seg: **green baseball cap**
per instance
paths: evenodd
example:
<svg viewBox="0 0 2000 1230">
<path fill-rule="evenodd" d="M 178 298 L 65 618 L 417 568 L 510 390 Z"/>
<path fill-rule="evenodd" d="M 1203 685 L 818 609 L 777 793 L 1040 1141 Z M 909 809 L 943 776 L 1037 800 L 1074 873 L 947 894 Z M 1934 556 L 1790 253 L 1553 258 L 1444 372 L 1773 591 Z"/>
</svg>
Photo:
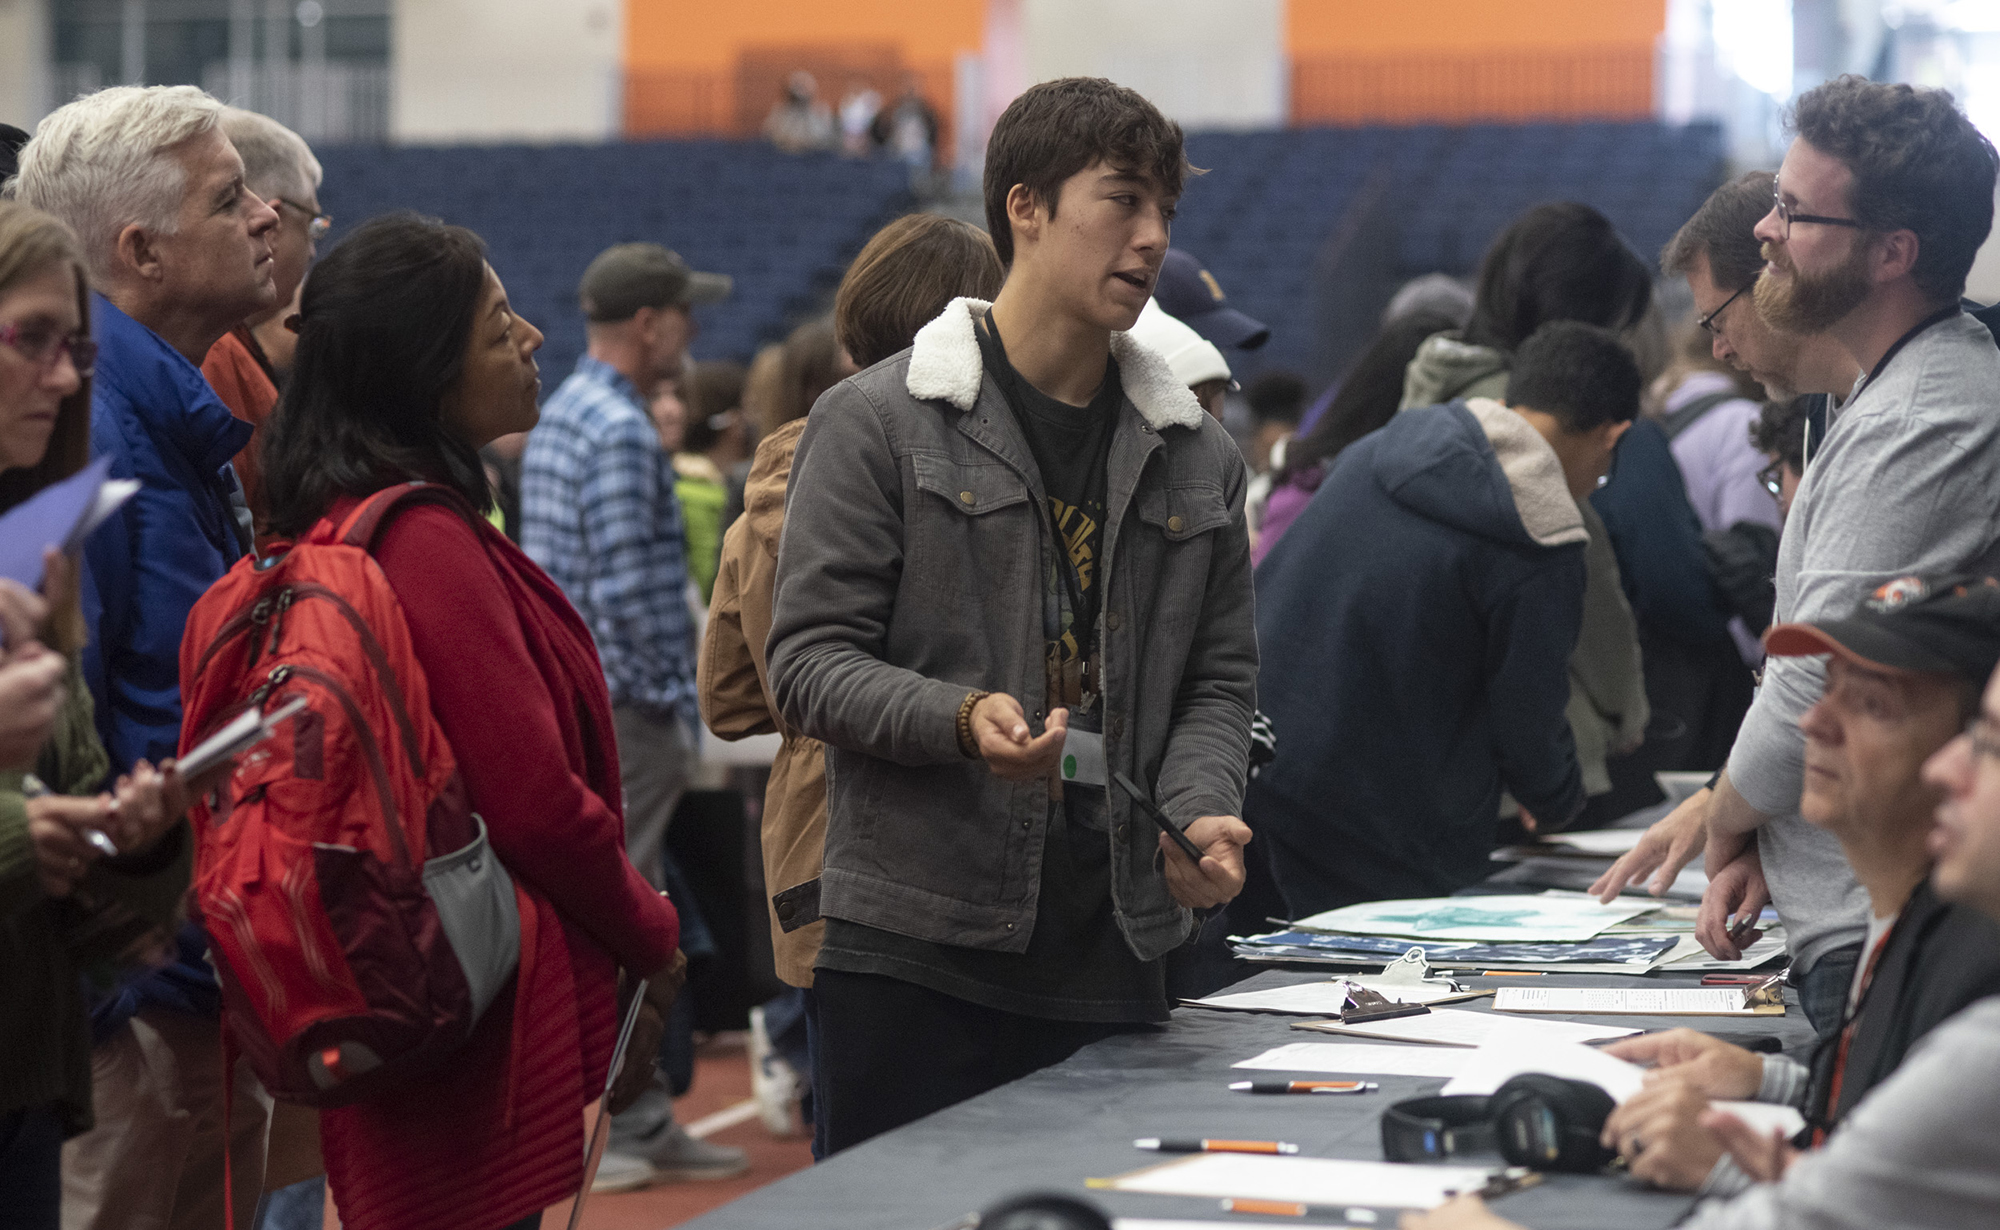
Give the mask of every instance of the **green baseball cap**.
<svg viewBox="0 0 2000 1230">
<path fill-rule="evenodd" d="M 579 301 L 589 321 L 611 322 L 629 319 L 641 308 L 688 307 L 716 302 L 728 296 L 734 283 L 729 276 L 693 270 L 680 255 L 656 243 L 638 242 L 616 245 L 599 254 L 586 269 L 578 288 Z"/>
</svg>

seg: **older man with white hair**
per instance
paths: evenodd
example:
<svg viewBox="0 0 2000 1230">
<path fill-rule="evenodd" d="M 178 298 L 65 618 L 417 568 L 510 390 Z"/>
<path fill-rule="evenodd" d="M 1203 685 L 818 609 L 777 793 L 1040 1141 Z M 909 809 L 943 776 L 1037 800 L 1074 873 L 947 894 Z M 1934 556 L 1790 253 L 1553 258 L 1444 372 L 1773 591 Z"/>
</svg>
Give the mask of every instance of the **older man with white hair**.
<svg viewBox="0 0 2000 1230">
<path fill-rule="evenodd" d="M 140 493 L 86 541 L 84 671 L 96 704 L 96 721 L 116 772 L 174 755 L 180 728 L 179 646 L 192 603 L 244 553 L 249 537 L 235 515 L 241 492 L 229 462 L 252 434 L 214 394 L 197 367 L 221 335 L 277 303 L 271 238 L 278 216 L 246 183 L 243 162 L 221 126 L 223 105 L 197 88 L 114 87 L 78 99 L 45 118 L 19 156 L 18 197 L 67 221 L 82 241 L 92 283 L 99 352 L 93 389 L 92 444 L 117 477 L 139 480 Z M 220 1225 L 225 1197 L 218 995 L 198 928 L 182 928 L 176 963 L 116 992 L 93 1011 L 96 1127 L 65 1147 L 64 1227 Z M 249 1226 L 264 1172 L 264 1109 L 256 1081 L 238 1079 L 229 1153 L 236 1188 L 235 1221 Z"/>
<path fill-rule="evenodd" d="M 245 184 L 274 209 L 279 220 L 271 235 L 276 303 L 238 324 L 216 342 L 202 362 L 203 375 L 236 417 L 260 429 L 276 406 L 284 376 L 289 373 L 296 336 L 283 323 L 297 308 L 298 295 L 319 240 L 332 224 L 317 200 L 323 169 L 305 141 L 290 129 L 265 115 L 229 106 L 221 119 L 221 128 L 243 160 Z M 261 430 L 233 460 L 249 510 L 260 527 L 265 515 L 258 458 Z"/>
</svg>

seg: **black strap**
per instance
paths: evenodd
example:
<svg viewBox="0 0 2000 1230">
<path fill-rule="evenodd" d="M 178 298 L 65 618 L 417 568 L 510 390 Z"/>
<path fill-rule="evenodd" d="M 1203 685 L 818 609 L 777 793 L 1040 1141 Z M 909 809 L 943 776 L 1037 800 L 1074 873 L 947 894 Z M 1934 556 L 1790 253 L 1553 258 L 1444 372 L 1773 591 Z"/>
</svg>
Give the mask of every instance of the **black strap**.
<svg viewBox="0 0 2000 1230">
<path fill-rule="evenodd" d="M 1870 372 L 1863 388 L 1873 384 L 1900 350 L 1920 334 L 1935 325 L 1958 315 L 1963 311 L 1956 301 L 1918 323 L 1891 345 Z"/>
<path fill-rule="evenodd" d="M 1686 404 L 1664 416 L 1660 421 L 1661 428 L 1670 442 L 1713 409 L 1729 401 L 1746 399 L 1734 390 L 1726 390 L 1696 397 Z"/>
</svg>

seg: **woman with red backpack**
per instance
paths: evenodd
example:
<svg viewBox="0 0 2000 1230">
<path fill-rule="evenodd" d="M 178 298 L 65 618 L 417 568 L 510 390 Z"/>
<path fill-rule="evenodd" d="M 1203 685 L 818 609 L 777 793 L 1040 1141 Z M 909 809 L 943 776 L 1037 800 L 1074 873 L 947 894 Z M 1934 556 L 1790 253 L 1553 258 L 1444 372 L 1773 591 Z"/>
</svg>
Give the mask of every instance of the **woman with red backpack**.
<svg viewBox="0 0 2000 1230">
<path fill-rule="evenodd" d="M 374 561 L 352 574 L 354 588 L 385 581 L 394 601 L 371 606 L 338 584 L 295 583 L 240 631 L 197 608 L 182 657 L 188 687 L 202 630 L 238 673 L 264 671 L 255 704 L 295 687 L 323 715 L 268 744 L 289 778 L 246 790 L 256 765 L 237 772 L 233 814 L 198 812 L 197 899 L 203 902 L 212 846 L 243 830 L 245 815 L 270 817 L 269 801 L 334 777 L 343 747 L 361 748 L 377 786 L 325 804 L 345 816 L 379 797 L 398 850 L 429 828 L 422 883 L 447 911 L 432 871 L 486 842 L 511 878 L 519 932 L 518 972 L 472 1011 L 469 1037 L 348 1101 L 337 1083 L 385 1057 L 344 1043 L 299 1055 L 266 1050 L 279 1082 L 305 1071 L 321 1090 L 323 1151 L 335 1200 L 350 1230 L 537 1225 L 542 1209 L 576 1193 L 583 1179 L 582 1111 L 602 1093 L 618 1030 L 620 980 L 651 979 L 624 1072 L 647 1072 L 683 969 L 675 911 L 627 862 L 615 746 L 604 677 L 587 630 L 546 575 L 483 518 L 492 502 L 477 449 L 537 421 L 539 330 L 515 314 L 474 233 L 408 213 L 366 222 L 316 265 L 303 290 L 295 373 L 267 430 L 263 456 L 273 532 L 285 542 L 217 585 L 242 590 L 356 544 Z M 257 1061 L 256 1037 L 280 1043 L 270 1009 L 299 998 L 253 968 L 228 1001 L 233 1032 Z M 319 840 L 311 848 L 327 934 L 347 935 L 333 901 L 339 843 Z M 335 678 L 381 680 L 395 720 L 364 720 L 382 709 L 356 705 Z M 326 985 L 369 978 L 350 942 Z M 397 806 L 413 763 L 429 811 Z M 260 934 L 254 909 L 247 950 L 292 943 L 292 935 Z M 344 720 L 338 699 L 356 719 L 347 745 L 328 732 Z M 307 629 L 325 629 L 325 644 L 301 643 Z M 185 740 L 199 735 L 192 702 Z M 454 946 L 466 939 L 443 919 Z"/>
</svg>

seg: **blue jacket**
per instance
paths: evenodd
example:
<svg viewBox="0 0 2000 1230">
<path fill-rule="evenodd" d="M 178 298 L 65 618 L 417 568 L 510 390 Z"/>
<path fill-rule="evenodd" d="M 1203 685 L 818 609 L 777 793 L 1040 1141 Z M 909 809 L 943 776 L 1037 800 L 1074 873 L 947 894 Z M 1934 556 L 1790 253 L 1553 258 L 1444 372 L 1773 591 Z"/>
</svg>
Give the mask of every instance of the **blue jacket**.
<svg viewBox="0 0 2000 1230">
<path fill-rule="evenodd" d="M 1491 400 L 1409 410 L 1345 450 L 1305 510 L 1255 573 L 1260 656 L 1259 700 L 1277 732 L 1277 758 L 1251 783 L 1245 819 L 1273 844 L 1271 863 L 1294 917 L 1357 901 L 1446 894 L 1487 875 L 1503 787 L 1550 829 L 1571 821 L 1585 800 L 1565 707 L 1570 693 L 1568 663 L 1582 619 L 1587 532 L 1551 449 L 1524 419 Z"/>
<path fill-rule="evenodd" d="M 82 665 L 95 705 L 96 722 L 116 775 L 142 757 L 155 763 L 175 753 L 180 735 L 179 650 L 192 604 L 231 567 L 245 550 L 233 509 L 239 487 L 229 462 L 253 434 L 251 426 L 233 417 L 194 364 L 102 297 L 92 296 L 98 354 L 93 385 L 92 444 L 94 454 L 112 456 L 111 477 L 139 479 L 141 490 L 84 543 L 83 609 L 89 636 Z M 176 963 L 125 986 L 92 1013 L 99 1038 L 143 1003 L 154 1002 L 183 1011 L 211 1014 L 220 1009 L 215 983 L 202 957 L 203 941 L 198 929 L 182 928 Z"/>
<path fill-rule="evenodd" d="M 141 491 L 86 541 L 84 611 L 90 637 L 82 663 L 95 703 L 99 731 L 116 774 L 143 757 L 155 762 L 174 754 L 180 735 L 179 650 L 191 605 L 244 553 L 232 507 L 237 484 L 229 462 L 251 437 L 253 427 L 233 417 L 194 364 L 102 297 L 92 296 L 100 352 L 93 381 L 92 452 L 112 456 L 111 477 L 139 479 Z"/>
<path fill-rule="evenodd" d="M 1618 444 L 1616 468 L 1610 482 L 1591 495 L 1591 502 L 1608 529 L 1624 592 L 1641 626 L 1648 632 L 1692 647 L 1715 646 L 1728 640 L 1728 612 L 1710 571 L 1699 521 L 1688 498 L 1683 477 L 1662 427 L 1649 419 L 1636 420 Z"/>
</svg>

